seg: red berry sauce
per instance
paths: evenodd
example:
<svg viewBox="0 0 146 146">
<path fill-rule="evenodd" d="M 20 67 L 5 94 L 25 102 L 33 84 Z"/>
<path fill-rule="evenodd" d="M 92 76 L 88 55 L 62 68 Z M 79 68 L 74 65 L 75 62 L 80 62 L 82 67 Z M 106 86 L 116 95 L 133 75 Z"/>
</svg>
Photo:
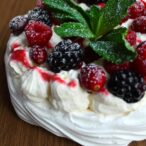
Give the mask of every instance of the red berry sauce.
<svg viewBox="0 0 146 146">
<path fill-rule="evenodd" d="M 36 68 L 37 70 L 40 74 L 43 80 L 47 82 L 52 82 L 50 81 L 61 83 L 59 84 L 63 84 L 73 88 L 76 87 L 76 82 L 73 80 L 72 80 L 68 83 L 64 80 L 59 77 L 58 75 L 51 73 L 46 72 L 41 70 L 42 69 Z"/>
<path fill-rule="evenodd" d="M 27 68 L 31 68 L 32 67 L 29 61 L 28 60 L 26 53 L 26 51 L 24 50 L 17 50 L 13 52 L 11 56 L 11 59 L 21 63 L 23 65 Z"/>
</svg>

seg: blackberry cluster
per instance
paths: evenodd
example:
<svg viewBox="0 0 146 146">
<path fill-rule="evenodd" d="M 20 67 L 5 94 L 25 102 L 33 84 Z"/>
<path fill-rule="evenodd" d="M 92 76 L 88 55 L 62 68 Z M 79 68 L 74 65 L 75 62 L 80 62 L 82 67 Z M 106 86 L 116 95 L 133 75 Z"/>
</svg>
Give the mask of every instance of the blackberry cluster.
<svg viewBox="0 0 146 146">
<path fill-rule="evenodd" d="M 49 54 L 47 62 L 49 69 L 56 73 L 62 71 L 60 70 L 64 70 L 68 71 L 68 70 L 77 68 L 81 62 L 82 62 L 84 53 L 83 49 L 81 49 L 80 45 L 78 43 L 74 43 L 70 40 L 65 40 L 56 45 L 52 52 Z"/>
<path fill-rule="evenodd" d="M 27 17 L 23 16 L 18 16 L 14 17 L 11 21 L 10 20 L 9 27 L 13 34 L 18 35 L 23 31 L 28 21 Z"/>
<path fill-rule="evenodd" d="M 49 26 L 53 25 L 51 23 L 51 19 L 49 14 L 48 11 L 42 8 L 38 7 L 37 7 L 32 10 L 28 12 L 28 16 L 29 20 L 31 20 L 40 21 Z"/>
<path fill-rule="evenodd" d="M 146 89 L 146 87 L 144 79 L 139 75 L 138 75 L 134 72 L 126 70 L 122 71 L 119 71 L 111 75 L 111 78 L 110 78 L 108 83 L 107 86 L 110 92 L 116 96 L 121 98 L 127 102 L 128 103 L 134 103 L 142 99 L 144 95 L 144 93 Z"/>
<path fill-rule="evenodd" d="M 109 0 L 78 0 L 79 3 L 84 3 L 90 6 L 91 5 L 101 3 L 105 3 Z"/>
</svg>

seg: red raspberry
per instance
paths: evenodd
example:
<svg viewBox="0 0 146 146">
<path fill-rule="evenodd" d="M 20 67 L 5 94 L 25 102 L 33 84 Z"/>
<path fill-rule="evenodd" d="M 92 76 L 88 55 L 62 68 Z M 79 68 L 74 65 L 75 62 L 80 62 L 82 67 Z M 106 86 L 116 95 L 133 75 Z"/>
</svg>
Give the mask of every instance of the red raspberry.
<svg viewBox="0 0 146 146">
<path fill-rule="evenodd" d="M 142 76 L 146 76 L 146 42 L 144 42 L 141 44 L 136 48 L 138 55 L 134 61 L 133 61 L 131 65 L 133 70 L 138 73 L 144 75 Z"/>
<path fill-rule="evenodd" d="M 105 61 L 104 64 L 104 66 L 107 72 L 111 74 L 118 71 L 124 70 L 128 70 L 130 66 L 130 63 L 128 62 L 121 64 L 115 64 Z"/>
<path fill-rule="evenodd" d="M 139 56 L 140 56 L 144 59 L 146 59 L 146 41 L 145 41 L 141 43 L 136 49 L 137 52 Z"/>
<path fill-rule="evenodd" d="M 144 75 L 142 76 L 146 77 L 146 59 L 141 58 L 143 57 L 138 56 L 137 57 L 132 64 L 132 69 L 139 74 Z"/>
<path fill-rule="evenodd" d="M 128 14 L 129 18 L 135 19 L 136 18 L 140 16 L 143 16 L 144 15 L 145 7 L 144 3 L 139 1 L 135 2 L 128 10 Z"/>
<path fill-rule="evenodd" d="M 139 17 L 133 21 L 132 26 L 131 24 L 131 29 L 136 32 L 146 33 L 146 16 L 142 16 L 140 17 Z"/>
<path fill-rule="evenodd" d="M 39 65 L 45 62 L 47 58 L 48 55 L 47 54 L 46 48 L 45 47 L 41 47 L 37 45 L 36 45 L 32 47 L 30 51 L 30 56 L 31 58 L 34 62 L 35 63 Z"/>
<path fill-rule="evenodd" d="M 36 6 L 41 7 L 43 8 L 44 6 L 42 0 L 36 0 Z"/>
<path fill-rule="evenodd" d="M 25 33 L 28 41 L 31 46 L 36 45 L 42 46 L 46 46 L 52 35 L 52 31 L 50 27 L 41 22 L 37 21 L 31 21 L 25 28 Z"/>
<path fill-rule="evenodd" d="M 136 44 L 136 37 L 137 37 L 135 32 L 131 30 L 129 30 L 127 34 L 126 39 L 130 44 L 131 46 L 135 46 Z"/>
<path fill-rule="evenodd" d="M 97 6 L 100 8 L 104 8 L 106 5 L 107 4 L 100 2 L 102 3 L 98 3 Z"/>
<path fill-rule="evenodd" d="M 90 64 L 82 68 L 79 76 L 80 82 L 83 87 L 89 91 L 96 92 L 102 89 L 106 82 L 106 74 L 103 68 L 100 66 L 94 64 Z"/>
</svg>

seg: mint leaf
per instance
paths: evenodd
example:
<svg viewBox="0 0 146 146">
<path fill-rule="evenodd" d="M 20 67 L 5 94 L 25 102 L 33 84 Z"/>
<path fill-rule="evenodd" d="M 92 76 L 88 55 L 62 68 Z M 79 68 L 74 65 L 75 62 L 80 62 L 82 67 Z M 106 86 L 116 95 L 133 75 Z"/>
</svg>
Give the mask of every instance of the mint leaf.
<svg viewBox="0 0 146 146">
<path fill-rule="evenodd" d="M 97 14 L 99 13 L 100 9 L 95 5 L 94 5 L 90 8 L 91 9 L 86 12 L 87 13 L 89 18 L 89 23 L 90 21 L 89 25 L 93 33 L 96 34 L 95 31 L 95 29 L 97 25 L 98 19 Z"/>
<path fill-rule="evenodd" d="M 90 43 L 91 48 L 100 56 L 104 58 L 106 60 L 116 64 L 120 64 L 125 62 L 126 61 L 130 61 L 134 59 L 136 55 L 136 53 L 129 51 L 124 48 L 124 46 L 121 46 L 117 43 L 109 41 L 96 41 L 98 42 L 94 42 Z"/>
<path fill-rule="evenodd" d="M 74 20 L 74 17 L 71 16 L 65 13 L 61 12 L 56 12 L 54 13 L 52 12 L 53 17 L 61 22 L 63 22 L 67 20 L 67 21 L 70 20 L 70 21 Z"/>
<path fill-rule="evenodd" d="M 97 17 L 96 20 L 98 20 L 97 23 L 95 30 L 96 34 L 97 39 L 98 38 L 104 35 L 109 32 L 120 23 L 122 19 L 126 16 L 128 7 L 132 5 L 136 0 L 108 0 L 107 4 L 106 2 L 106 7 L 105 7 L 102 9 L 101 10 L 96 16 Z"/>
<path fill-rule="evenodd" d="M 88 24 L 86 20 L 83 16 L 78 10 L 79 9 L 75 9 L 77 8 L 72 6 L 74 4 L 69 1 L 71 0 L 43 0 L 43 3 L 50 9 L 55 11 L 53 12 L 59 12 L 65 14 L 66 14 L 71 17 L 75 19 L 74 20 L 79 22 L 85 25 L 89 25 Z"/>
<path fill-rule="evenodd" d="M 94 38 L 94 34 L 89 30 L 91 29 L 89 29 L 84 25 L 80 23 L 74 22 L 70 22 L 68 23 L 63 23 L 63 24 L 59 26 L 54 28 L 55 31 L 59 36 L 64 37 L 79 37 L 83 38 L 90 39 Z"/>
<path fill-rule="evenodd" d="M 101 39 L 100 41 L 91 42 L 90 45 L 93 50 L 99 55 L 103 57 L 105 59 L 113 63 L 120 64 L 120 63 L 124 63 L 126 61 L 131 61 L 136 57 L 136 53 L 133 47 L 126 41 L 125 37 L 127 34 L 127 29 L 125 28 L 114 29 L 113 31 L 102 38 Z"/>
<path fill-rule="evenodd" d="M 107 34 L 107 35 L 102 38 L 102 40 L 110 41 L 115 42 L 119 44 L 122 44 L 125 48 L 126 49 L 132 52 L 135 52 L 135 49 L 129 44 L 125 38 L 128 32 L 127 28 L 118 28 L 120 29 L 115 29 L 111 32 Z"/>
</svg>

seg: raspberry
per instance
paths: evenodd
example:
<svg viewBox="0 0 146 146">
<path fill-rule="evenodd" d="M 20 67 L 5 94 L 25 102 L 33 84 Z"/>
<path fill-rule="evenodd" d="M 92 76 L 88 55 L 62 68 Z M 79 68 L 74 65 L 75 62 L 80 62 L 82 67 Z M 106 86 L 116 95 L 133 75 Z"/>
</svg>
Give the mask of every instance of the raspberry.
<svg viewBox="0 0 146 146">
<path fill-rule="evenodd" d="M 36 45 L 32 47 L 30 51 L 30 56 L 34 63 L 39 64 L 39 65 L 44 63 L 46 61 L 47 57 L 47 52 L 45 47 L 41 47 Z"/>
<path fill-rule="evenodd" d="M 84 52 L 83 50 L 78 43 L 74 43 L 70 40 L 65 40 L 56 45 L 52 52 L 50 53 L 48 57 L 47 62 L 49 69 L 56 73 L 62 71 L 60 70 L 64 70 L 68 71 L 68 70 L 77 68 L 79 66 L 83 59 Z"/>
<path fill-rule="evenodd" d="M 10 20 L 9 27 L 13 34 L 14 33 L 16 35 L 18 35 L 23 32 L 24 29 L 28 21 L 27 17 L 25 16 L 18 16 L 14 17 L 11 21 Z"/>
<path fill-rule="evenodd" d="M 39 7 L 43 8 L 44 6 L 42 0 L 36 0 L 36 6 Z"/>
<path fill-rule="evenodd" d="M 135 19 L 136 18 L 140 16 L 143 16 L 144 15 L 145 7 L 144 3 L 139 1 L 135 2 L 128 10 L 128 14 L 129 18 Z"/>
<path fill-rule="evenodd" d="M 136 32 L 146 33 L 146 16 L 143 16 L 136 18 L 133 22 L 131 26 L 131 29 Z"/>
<path fill-rule="evenodd" d="M 131 65 L 131 68 L 136 72 L 144 76 L 145 78 L 146 76 L 146 59 L 142 59 L 140 56 L 137 56 L 137 57 Z"/>
<path fill-rule="evenodd" d="M 28 16 L 29 20 L 31 20 L 40 21 L 49 26 L 53 25 L 51 23 L 51 19 L 49 14 L 47 10 L 46 10 L 41 7 L 37 7 L 32 10 L 28 12 Z"/>
<path fill-rule="evenodd" d="M 126 35 L 126 39 L 130 44 L 131 46 L 135 46 L 136 44 L 136 37 L 137 37 L 135 32 L 131 30 L 129 30 L 127 36 Z"/>
<path fill-rule="evenodd" d="M 91 92 L 97 92 L 102 89 L 106 82 L 106 74 L 103 68 L 100 66 L 93 64 L 88 64 L 88 65 L 82 68 L 79 75 L 79 79 L 82 86 L 87 90 Z"/>
<path fill-rule="evenodd" d="M 96 5 L 100 8 L 103 8 L 107 5 L 104 3 L 99 3 Z"/>
<path fill-rule="evenodd" d="M 138 73 L 144 76 L 145 78 L 146 74 L 146 42 L 144 42 L 140 44 L 136 49 L 138 54 L 137 58 L 133 61 L 131 65 L 133 70 Z"/>
<path fill-rule="evenodd" d="M 115 64 L 105 61 L 104 64 L 104 66 L 107 72 L 111 74 L 118 71 L 124 70 L 128 70 L 130 68 L 130 64 L 131 63 L 127 62 L 123 64 Z"/>
<path fill-rule="evenodd" d="M 120 71 L 113 74 L 112 75 L 109 80 L 107 86 L 108 89 L 111 93 L 127 102 L 128 103 L 133 103 L 137 102 L 143 98 L 145 90 L 146 90 L 146 85 L 143 77 L 139 75 L 134 72 L 126 70 L 124 71 Z"/>
<path fill-rule="evenodd" d="M 25 33 L 28 41 L 31 46 L 36 45 L 42 46 L 46 46 L 52 35 L 52 31 L 50 27 L 41 22 L 37 21 L 32 21 L 30 22 L 29 22 L 27 26 L 25 28 Z"/>
<path fill-rule="evenodd" d="M 146 41 L 145 41 L 141 43 L 136 49 L 137 52 L 140 57 L 142 57 L 142 59 L 146 59 Z"/>
</svg>

